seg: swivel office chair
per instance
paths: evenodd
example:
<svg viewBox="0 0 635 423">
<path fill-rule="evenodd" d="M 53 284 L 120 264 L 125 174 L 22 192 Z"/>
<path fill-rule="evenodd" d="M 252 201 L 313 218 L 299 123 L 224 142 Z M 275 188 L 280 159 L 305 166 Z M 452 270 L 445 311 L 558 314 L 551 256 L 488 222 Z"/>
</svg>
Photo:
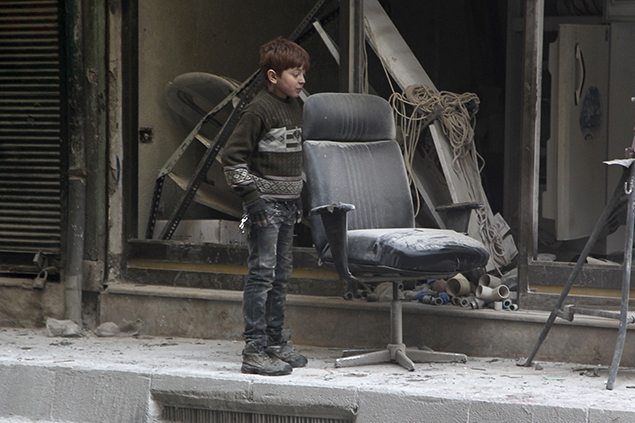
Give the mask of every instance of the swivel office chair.
<svg viewBox="0 0 635 423">
<path fill-rule="evenodd" d="M 356 296 L 358 285 L 390 281 L 393 285 L 393 298 L 391 304 L 391 340 L 386 349 L 337 359 L 336 367 L 351 366 L 387 362 L 395 362 L 409 370 L 414 370 L 414 362 L 429 362 L 466 361 L 466 355 L 405 348 L 402 338 L 402 308 L 399 299 L 399 285 L 405 280 L 419 280 L 445 278 L 484 266 L 489 258 L 487 250 L 480 242 L 454 230 L 415 228 L 413 205 L 404 163 L 396 138 L 396 130 L 391 107 L 385 99 L 374 95 L 341 93 L 319 93 L 309 97 L 304 105 L 303 134 L 305 140 L 303 147 L 313 241 L 321 261 L 332 264 L 342 279 L 347 282 L 349 298 Z"/>
</svg>

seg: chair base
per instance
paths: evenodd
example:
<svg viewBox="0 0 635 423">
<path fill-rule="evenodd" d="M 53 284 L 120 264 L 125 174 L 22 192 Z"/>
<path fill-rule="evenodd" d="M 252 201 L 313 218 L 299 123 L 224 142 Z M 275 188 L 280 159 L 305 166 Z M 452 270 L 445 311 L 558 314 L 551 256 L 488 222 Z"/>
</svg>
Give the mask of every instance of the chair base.
<svg viewBox="0 0 635 423">
<path fill-rule="evenodd" d="M 349 352 L 345 351 L 342 358 L 336 359 L 335 368 L 347 367 L 386 363 L 395 363 L 410 371 L 415 371 L 414 363 L 433 362 L 458 362 L 463 363 L 467 362 L 467 358 L 466 354 L 438 352 L 427 350 L 408 348 L 403 344 L 388 344 L 386 349 L 377 351 L 363 352 L 359 350 L 353 350 L 355 355 L 349 355 Z"/>
</svg>

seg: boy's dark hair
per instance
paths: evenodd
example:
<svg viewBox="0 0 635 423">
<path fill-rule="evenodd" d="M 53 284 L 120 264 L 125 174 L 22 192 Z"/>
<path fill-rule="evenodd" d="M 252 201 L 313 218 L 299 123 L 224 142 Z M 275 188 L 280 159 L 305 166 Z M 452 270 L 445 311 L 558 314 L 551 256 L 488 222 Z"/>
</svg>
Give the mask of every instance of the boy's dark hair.
<svg viewBox="0 0 635 423">
<path fill-rule="evenodd" d="M 309 53 L 296 43 L 282 37 L 278 37 L 266 43 L 260 47 L 260 59 L 259 66 L 263 73 L 266 73 L 268 69 L 273 69 L 276 73 L 280 74 L 287 69 L 297 67 L 303 67 L 304 71 L 309 71 L 310 63 Z"/>
</svg>

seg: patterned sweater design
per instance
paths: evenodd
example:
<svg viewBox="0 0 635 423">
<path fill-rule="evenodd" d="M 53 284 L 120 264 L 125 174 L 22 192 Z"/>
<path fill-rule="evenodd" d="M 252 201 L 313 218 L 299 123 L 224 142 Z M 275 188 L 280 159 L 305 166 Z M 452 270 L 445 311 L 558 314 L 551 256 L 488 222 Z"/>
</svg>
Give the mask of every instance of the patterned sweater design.
<svg viewBox="0 0 635 423">
<path fill-rule="evenodd" d="M 221 161 L 227 182 L 242 198 L 246 205 L 260 198 L 268 199 L 289 200 L 299 198 L 302 188 L 302 133 L 301 128 L 302 108 L 298 99 L 291 98 L 281 99 L 263 88 L 254 98 L 243 112 L 235 129 L 221 153 Z"/>
</svg>

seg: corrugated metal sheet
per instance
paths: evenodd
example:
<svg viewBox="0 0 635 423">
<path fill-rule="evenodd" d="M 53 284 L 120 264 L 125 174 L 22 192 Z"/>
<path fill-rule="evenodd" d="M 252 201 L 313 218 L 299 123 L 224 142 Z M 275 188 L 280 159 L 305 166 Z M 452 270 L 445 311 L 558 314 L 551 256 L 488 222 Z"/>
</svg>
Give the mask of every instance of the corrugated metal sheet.
<svg viewBox="0 0 635 423">
<path fill-rule="evenodd" d="M 58 1 L 42 0 L 0 0 L 0 251 L 19 252 L 38 252 L 59 253 L 61 228 L 61 126 L 62 118 L 61 95 L 60 21 L 59 17 L 60 5 Z"/>
<path fill-rule="evenodd" d="M 162 414 L 162 420 L 166 422 L 193 423 L 339 423 L 350 422 L 352 419 L 344 419 L 328 417 L 321 417 L 294 415 L 284 415 L 233 411 L 204 409 L 184 407 L 164 406 Z"/>
</svg>

